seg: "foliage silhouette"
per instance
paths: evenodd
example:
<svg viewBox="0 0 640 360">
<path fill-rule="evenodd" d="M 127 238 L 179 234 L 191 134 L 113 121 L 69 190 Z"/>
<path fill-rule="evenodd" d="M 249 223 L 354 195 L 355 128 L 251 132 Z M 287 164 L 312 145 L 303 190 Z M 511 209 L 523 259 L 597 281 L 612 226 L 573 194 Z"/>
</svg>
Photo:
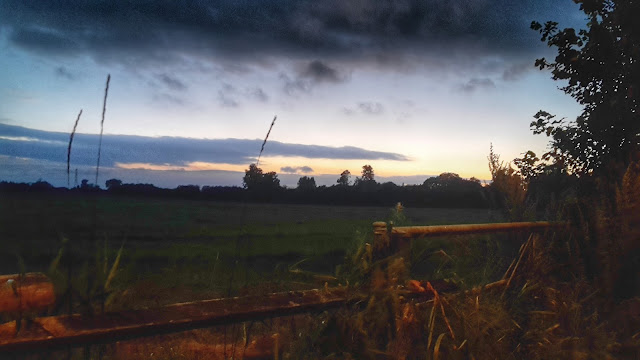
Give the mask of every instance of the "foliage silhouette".
<svg viewBox="0 0 640 360">
<path fill-rule="evenodd" d="M 315 190 L 317 186 L 314 177 L 303 176 L 298 180 L 297 187 L 298 190 L 307 192 Z"/>
<path fill-rule="evenodd" d="M 340 176 L 337 181 L 337 183 L 341 186 L 349 186 L 351 174 L 349 170 L 344 170 L 340 175 Z"/>
<path fill-rule="evenodd" d="M 631 161 L 631 155 L 639 149 L 640 133 L 640 114 L 638 110 L 640 95 L 640 68 L 637 64 L 640 56 L 640 33 L 637 26 L 637 16 L 640 12 L 640 2 L 613 0 L 579 0 L 581 10 L 588 16 L 587 29 L 576 30 L 572 28 L 558 29 L 558 23 L 549 21 L 543 25 L 537 22 L 531 24 L 532 29 L 540 32 L 542 41 L 557 49 L 557 55 L 552 63 L 543 57 L 535 62 L 537 67 L 551 71 L 553 79 L 569 82 L 560 88 L 575 99 L 583 107 L 581 115 L 574 121 L 559 120 L 545 111 L 539 111 L 531 125 L 535 134 L 545 134 L 550 137 L 551 151 L 543 156 L 543 160 L 553 160 L 567 166 L 570 171 L 579 175 L 594 174 L 617 182 Z"/>
</svg>

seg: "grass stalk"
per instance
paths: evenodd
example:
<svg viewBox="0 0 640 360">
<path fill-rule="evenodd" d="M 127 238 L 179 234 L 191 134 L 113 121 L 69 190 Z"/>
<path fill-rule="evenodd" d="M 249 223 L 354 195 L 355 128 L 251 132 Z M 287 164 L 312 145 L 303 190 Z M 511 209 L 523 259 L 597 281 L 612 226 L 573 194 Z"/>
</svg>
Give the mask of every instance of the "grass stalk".
<svg viewBox="0 0 640 360">
<path fill-rule="evenodd" d="M 98 180 L 100 163 L 101 155 L 101 147 L 103 134 L 105 114 L 106 110 L 106 105 L 110 80 L 110 75 L 109 73 L 107 79 L 106 83 L 105 92 L 103 103 L 103 106 L 101 122 L 101 129 L 100 133 L 98 150 L 97 163 L 96 170 L 95 185 L 98 186 Z"/>
<path fill-rule="evenodd" d="M 72 144 L 81 115 L 83 110 L 81 109 L 74 124 L 70 137 L 68 145 L 67 160 L 67 184 L 69 189 L 70 187 L 70 160 Z"/>
<path fill-rule="evenodd" d="M 277 118 L 277 114 L 273 119 L 270 126 L 265 138 L 262 144 L 259 154 L 256 164 L 256 166 L 259 166 L 259 162 L 265 146 L 268 139 L 271 131 L 274 125 Z"/>
</svg>

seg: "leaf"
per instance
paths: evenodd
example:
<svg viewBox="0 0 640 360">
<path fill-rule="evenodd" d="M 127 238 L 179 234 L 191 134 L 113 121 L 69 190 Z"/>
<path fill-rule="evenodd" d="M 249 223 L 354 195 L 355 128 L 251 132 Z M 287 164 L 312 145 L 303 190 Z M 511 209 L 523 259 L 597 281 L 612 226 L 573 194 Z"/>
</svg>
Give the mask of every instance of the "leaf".
<svg viewBox="0 0 640 360">
<path fill-rule="evenodd" d="M 108 290 L 111 283 L 116 274 L 124 247 L 124 242 L 123 242 L 114 261 L 113 265 L 105 282 L 104 286 L 104 290 L 107 291 Z"/>
</svg>

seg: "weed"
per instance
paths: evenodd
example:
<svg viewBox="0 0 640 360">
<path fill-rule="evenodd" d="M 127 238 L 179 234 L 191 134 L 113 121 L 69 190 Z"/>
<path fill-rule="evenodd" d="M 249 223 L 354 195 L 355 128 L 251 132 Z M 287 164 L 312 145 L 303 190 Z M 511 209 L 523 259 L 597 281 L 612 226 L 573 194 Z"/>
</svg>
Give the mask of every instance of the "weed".
<svg viewBox="0 0 640 360">
<path fill-rule="evenodd" d="M 101 149 L 103 133 L 105 116 L 106 110 L 106 105 L 109 87 L 110 79 L 110 74 L 108 74 L 106 82 L 102 113 L 101 122 L 100 124 L 101 128 L 99 140 L 98 151 L 96 171 L 95 185 L 98 186 L 98 178 L 100 165 L 101 153 Z"/>
<path fill-rule="evenodd" d="M 70 187 L 70 165 L 71 151 L 73 139 L 80 119 L 82 113 L 82 109 L 81 109 L 74 124 L 72 131 L 70 134 L 69 145 L 68 143 L 67 160 L 67 183 L 68 181 L 67 187 Z M 77 178 L 77 171 L 76 173 L 76 178 Z M 77 179 L 76 179 L 76 183 L 77 183 Z"/>
</svg>

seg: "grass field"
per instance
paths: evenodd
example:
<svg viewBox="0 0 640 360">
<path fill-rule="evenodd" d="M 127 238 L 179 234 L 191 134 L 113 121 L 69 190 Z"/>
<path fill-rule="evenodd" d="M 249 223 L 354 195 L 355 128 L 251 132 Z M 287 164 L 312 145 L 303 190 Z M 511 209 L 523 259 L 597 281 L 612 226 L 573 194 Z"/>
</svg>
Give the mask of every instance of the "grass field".
<svg viewBox="0 0 640 360">
<path fill-rule="evenodd" d="M 146 299 L 153 296 L 155 303 L 188 300 L 234 292 L 241 288 L 262 288 L 266 291 L 285 289 L 298 284 L 303 287 L 316 286 L 302 275 L 291 275 L 291 267 L 333 275 L 336 267 L 344 261 L 345 254 L 372 236 L 372 222 L 389 220 L 392 207 L 387 208 L 302 205 L 226 203 L 192 200 L 121 197 L 68 196 L 40 194 L 3 194 L 0 206 L 2 253 L 0 259 L 0 272 L 45 271 L 61 248 L 63 239 L 68 239 L 69 251 L 74 257 L 75 270 L 83 272 L 95 258 L 96 251 L 107 248 L 107 257 L 113 259 L 119 247 L 125 245 L 116 283 L 136 299 L 135 303 L 147 305 Z M 410 223 L 417 225 L 496 222 L 501 216 L 489 210 L 465 209 L 405 209 L 405 215 Z M 437 271 L 440 264 L 417 260 L 417 269 Z M 433 246 L 419 248 L 417 253 L 422 253 L 440 245 L 436 242 Z"/>
<path fill-rule="evenodd" d="M 373 241 L 373 221 L 403 220 L 405 225 L 422 225 L 499 222 L 504 220 L 496 211 L 473 209 L 404 209 L 402 218 L 392 207 L 340 207 L 307 205 L 251 204 L 125 197 L 3 194 L 0 204 L 1 274 L 42 270 L 52 275 L 62 305 L 52 312 L 65 313 L 69 303 L 73 312 L 85 312 L 87 307 L 114 311 L 234 295 L 256 295 L 283 290 L 319 288 L 341 284 L 357 290 L 361 284 L 372 293 L 364 302 L 338 310 L 215 327 L 73 350 L 71 358 L 152 359 L 230 358 L 247 350 L 257 352 L 261 358 L 333 358 L 342 351 L 377 359 L 380 353 L 395 358 L 439 358 L 483 358 L 532 358 L 521 354 L 548 353 L 547 343 L 556 343 L 555 354 L 575 354 L 575 350 L 563 348 L 567 338 L 590 350 L 592 338 L 603 348 L 614 341 L 587 315 L 593 313 L 589 300 L 595 292 L 590 287 L 550 281 L 547 272 L 556 264 L 547 244 L 531 239 L 518 258 L 520 246 L 530 234 L 499 234 L 438 237 L 414 240 L 407 256 L 379 260 L 363 257 L 364 243 Z M 462 290 L 501 279 L 512 260 L 519 259 L 511 274 L 512 283 L 497 292 L 458 292 L 420 304 L 400 301 L 399 285 L 409 284 L 408 279 L 429 280 L 446 279 Z M 123 243 L 122 258 L 106 300 L 90 288 L 100 288 Z M 65 249 L 56 273 L 50 269 L 61 249 Z M 312 274 L 334 275 L 337 280 L 318 279 Z M 49 358 L 68 358 L 68 353 L 45 354 Z M 70 301 L 62 295 L 67 288 L 75 292 Z M 60 277 L 70 278 L 73 286 L 61 282 Z M 553 358 L 587 358 L 572 356 L 557 356 Z M 399 336 L 385 338 L 393 330 Z M 344 338 L 353 340 L 337 346 Z M 536 348 L 547 339 L 543 349 Z"/>
</svg>

